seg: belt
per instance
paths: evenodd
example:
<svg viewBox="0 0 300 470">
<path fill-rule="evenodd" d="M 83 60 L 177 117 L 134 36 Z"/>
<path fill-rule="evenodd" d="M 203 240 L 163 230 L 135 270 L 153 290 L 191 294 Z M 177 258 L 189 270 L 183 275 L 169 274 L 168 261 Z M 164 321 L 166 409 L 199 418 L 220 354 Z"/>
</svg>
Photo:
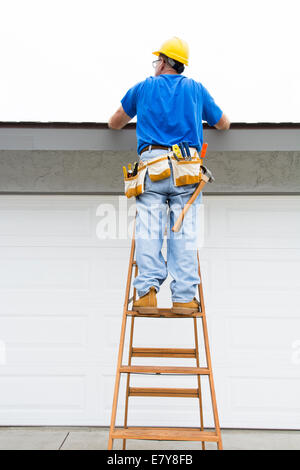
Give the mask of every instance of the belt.
<svg viewBox="0 0 300 470">
<path fill-rule="evenodd" d="M 167 150 L 171 149 L 171 146 L 169 147 L 157 145 L 151 145 L 152 150 L 153 149 L 160 149 Z M 145 151 L 149 150 L 150 146 L 150 145 L 149 145 L 145 147 L 141 150 L 140 154 L 141 154 Z"/>
<path fill-rule="evenodd" d="M 166 147 L 168 146 L 152 145 L 148 145 L 141 150 L 140 155 L 144 152 L 148 150 L 151 146 L 151 149 L 160 149 L 169 151 L 169 148 L 171 151 L 172 147 L 173 146 Z M 190 151 L 191 151 L 195 152 L 197 149 L 193 147 L 190 147 Z"/>
</svg>

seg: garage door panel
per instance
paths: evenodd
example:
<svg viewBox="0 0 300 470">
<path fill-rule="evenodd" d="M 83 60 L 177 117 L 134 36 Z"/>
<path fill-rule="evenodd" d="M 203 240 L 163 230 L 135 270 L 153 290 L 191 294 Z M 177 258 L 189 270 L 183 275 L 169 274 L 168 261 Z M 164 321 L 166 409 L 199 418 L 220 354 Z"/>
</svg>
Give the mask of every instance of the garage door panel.
<svg viewBox="0 0 300 470">
<path fill-rule="evenodd" d="M 93 425 L 100 425 L 104 422 L 103 411 L 103 391 L 102 368 L 97 365 L 80 365 L 74 363 L 63 365 L 43 365 L 37 366 L 23 365 L 21 374 L 15 367 L 7 367 L 0 377 L 1 395 L 0 415 L 2 425 L 85 425 L 89 423 Z"/>
<path fill-rule="evenodd" d="M 237 247 L 270 248 L 300 248 L 300 220 L 299 216 L 300 208 L 299 196 L 226 196 L 222 198 L 218 197 L 213 197 L 205 198 L 204 202 L 205 224 L 205 246 L 210 247 L 237 248 Z"/>
<path fill-rule="evenodd" d="M 51 289 L 55 290 L 60 289 L 87 289 L 89 280 L 89 261 L 85 259 L 62 259 L 62 257 L 48 257 L 38 257 L 34 254 L 28 255 L 27 253 L 27 258 L 23 259 L 0 257 L 0 283 L 1 289 Z"/>
<path fill-rule="evenodd" d="M 237 250 L 210 251 L 210 261 L 212 265 L 213 277 L 213 296 L 212 300 L 214 309 L 218 308 L 228 310 L 232 308 L 241 308 L 241 312 L 261 308 L 271 311 L 280 312 L 282 308 L 287 309 L 292 312 L 298 310 L 300 298 L 300 279 L 298 274 L 300 261 L 300 250 L 254 250 L 248 253 Z"/>
<path fill-rule="evenodd" d="M 23 374 L 19 374 L 12 371 L 0 377 L 1 394 L 1 403 L 0 407 L 1 419 L 1 424 L 16 425 L 22 424 L 35 425 L 54 424 L 56 421 L 61 423 L 76 419 L 79 420 L 86 414 L 86 379 L 77 372 L 73 375 L 69 372 L 65 375 L 53 374 L 47 374 L 47 370 L 33 372 L 24 367 Z"/>
<path fill-rule="evenodd" d="M 299 429 L 300 409 L 296 404 L 300 393 L 300 381 L 299 377 L 284 377 L 275 374 L 271 377 L 262 377 L 252 376 L 235 378 L 231 377 L 229 380 L 231 403 L 230 412 L 235 421 L 238 421 L 243 426 L 277 428 L 284 427 L 287 419 L 289 420 L 289 425 L 291 429 Z"/>
<path fill-rule="evenodd" d="M 1 383 L 2 399 L 1 408 L 7 409 L 24 411 L 33 410 L 54 410 L 60 409 L 79 410 L 83 408 L 84 388 L 84 377 L 72 376 L 63 377 L 42 375 L 38 376 L 30 376 L 29 374 L 25 377 L 22 375 L 11 375 L 1 376 Z"/>
<path fill-rule="evenodd" d="M 41 196 L 31 195 L 22 196 L 14 195 L 1 195 L 0 202 L 0 246 L 91 246 L 107 247 L 116 246 L 129 247 L 132 232 L 135 209 L 135 201 L 128 201 L 126 197 L 94 196 L 73 196 L 45 195 Z M 108 220 L 110 228 L 113 224 L 116 228 L 114 238 L 104 239 L 100 237 L 97 228 L 103 219 Z"/>
<path fill-rule="evenodd" d="M 280 200 L 279 207 L 276 207 L 274 202 L 267 204 L 264 204 L 259 211 L 257 207 L 250 207 L 246 209 L 227 209 L 225 218 L 226 222 L 225 230 L 228 237 L 235 237 L 244 238 L 245 233 L 251 238 L 257 238 L 262 239 L 269 244 L 270 238 L 274 237 L 276 242 L 281 241 L 282 244 L 286 238 L 290 244 L 292 238 L 296 244 L 300 230 L 300 221 L 297 216 L 300 208 L 298 202 L 296 207 L 287 209 Z M 294 222 L 291 224 L 291 219 Z M 258 232 L 258 226 L 259 228 L 259 235 Z"/>
<path fill-rule="evenodd" d="M 226 318 L 227 322 L 227 331 L 230 333 L 228 337 L 230 348 L 235 349 L 246 349 L 256 351 L 260 353 L 265 351 L 282 352 L 290 351 L 291 346 L 300 329 L 300 319 L 288 317 L 274 318 L 268 318 L 258 317 L 254 318 L 249 316 L 241 318 L 233 317 Z"/>
<path fill-rule="evenodd" d="M 105 290 L 113 290 L 124 295 L 124 288 L 127 276 L 128 256 L 121 256 L 121 251 L 113 250 L 112 254 L 107 254 L 107 250 L 101 248 L 96 250 L 89 248 L 66 248 L 62 247 L 48 248 L 8 248 L 0 250 L 0 290 L 30 290 L 59 291 L 63 290 L 74 291 L 75 296 L 81 291 L 85 291 L 94 296 L 100 298 L 105 294 Z"/>
<path fill-rule="evenodd" d="M 227 365 L 227 367 L 214 367 L 214 375 L 220 421 L 222 427 L 234 428 L 291 429 L 299 429 L 300 412 L 297 397 L 299 393 L 300 380 L 299 375 L 295 368 L 288 367 L 282 374 L 282 368 L 279 372 L 275 366 L 267 371 L 254 367 L 245 369 L 243 366 L 237 366 Z"/>
<path fill-rule="evenodd" d="M 288 367 L 292 365 L 295 354 L 296 343 L 300 338 L 298 333 L 300 330 L 300 320 L 296 317 L 288 317 L 284 316 L 275 318 L 274 316 L 264 317 L 264 312 L 259 312 L 255 315 L 245 315 L 241 317 L 227 314 L 221 315 L 212 315 L 211 319 L 213 326 L 210 331 L 213 333 L 214 343 L 212 350 L 213 363 L 218 367 L 230 364 L 231 366 L 242 365 L 246 368 L 255 367 L 259 364 L 259 370 L 267 372 L 276 364 L 277 367 Z M 218 347 L 222 344 L 222 348 Z"/>
<path fill-rule="evenodd" d="M 267 377 L 265 375 L 260 377 L 255 376 L 235 377 L 230 377 L 231 393 L 231 402 L 233 411 L 241 410 L 246 413 L 251 410 L 260 411 L 265 414 L 275 412 L 279 414 L 285 412 L 296 413 L 299 417 L 300 413 L 300 406 L 294 406 L 300 394 L 300 377 L 279 377 L 275 375 Z"/>
<path fill-rule="evenodd" d="M 23 311 L 15 302 L 15 309 L 11 305 L 10 313 L 0 315 L 1 336 L 0 341 L 5 350 L 7 365 L 14 365 L 20 367 L 26 364 L 55 364 L 59 365 L 67 363 L 72 364 L 81 364 L 104 363 L 107 359 L 107 353 L 105 349 L 105 335 L 104 314 L 108 310 L 103 303 L 88 300 L 80 304 L 72 303 L 74 300 L 72 295 L 72 302 L 58 302 L 57 306 L 52 300 L 51 306 L 46 303 L 40 304 L 31 304 L 36 308 Z M 121 304 L 118 309 L 120 321 Z M 117 352 L 117 348 L 112 348 L 113 352 Z M 119 331 L 120 325 L 116 325 Z M 42 298 L 43 303 L 46 298 Z"/>
<path fill-rule="evenodd" d="M 73 363 L 75 359 L 80 362 L 89 360 L 88 318 L 83 316 L 45 315 L 28 315 L 24 316 L 16 315 L 1 315 L 0 320 L 1 340 L 5 346 L 7 364 L 11 365 L 32 364 L 49 364 L 66 362 Z"/>
<path fill-rule="evenodd" d="M 46 196 L 39 197 L 28 195 L 25 201 L 24 196 L 1 196 L 0 203 L 0 244 L 5 245 L 23 246 L 32 244 L 37 245 L 49 245 L 49 236 L 51 236 L 51 244 L 58 245 L 82 244 L 85 245 L 95 238 L 95 215 L 94 217 L 95 208 L 93 204 L 91 205 L 92 200 L 78 197 Z"/>
<path fill-rule="evenodd" d="M 90 293 L 87 294 L 86 291 L 62 291 L 56 291 L 54 294 L 46 290 L 12 290 L 1 291 L 1 298 L 2 304 L 0 310 L 0 319 L 2 315 L 18 315 L 22 316 L 31 315 L 56 315 L 59 317 L 62 315 L 85 315 L 88 310 L 93 306 L 94 306 L 96 301 Z"/>
<path fill-rule="evenodd" d="M 2 242 L 6 236 L 12 236 L 17 237 L 19 236 L 36 238 L 54 236 L 57 240 L 61 237 L 81 237 L 90 238 L 92 235 L 92 226 L 91 224 L 92 216 L 90 207 L 78 208 L 78 205 L 72 204 L 54 208 L 52 204 L 38 204 L 35 208 L 21 203 L 16 207 L 13 206 L 9 207 L 0 205 L 0 230 Z"/>
<path fill-rule="evenodd" d="M 226 287 L 230 289 L 244 289 L 248 290 L 253 289 L 263 291 L 277 291 L 278 289 L 285 290 L 297 290 L 300 286 L 300 276 L 297 275 L 299 266 L 299 253 L 294 253 L 295 259 L 285 259 L 291 256 L 289 252 L 284 259 L 279 259 L 275 252 L 273 259 L 266 259 L 260 260 L 258 259 L 228 260 L 226 265 L 227 271 L 226 276 L 227 280 Z M 242 271 L 243 276 L 239 275 Z"/>
</svg>

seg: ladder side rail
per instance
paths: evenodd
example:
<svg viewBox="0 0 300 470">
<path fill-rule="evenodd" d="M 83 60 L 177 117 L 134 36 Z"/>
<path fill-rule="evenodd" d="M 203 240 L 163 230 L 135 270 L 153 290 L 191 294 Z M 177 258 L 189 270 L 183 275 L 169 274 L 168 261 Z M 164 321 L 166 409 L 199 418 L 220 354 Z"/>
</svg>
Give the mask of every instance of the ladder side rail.
<svg viewBox="0 0 300 470">
<path fill-rule="evenodd" d="M 208 333 L 205 310 L 204 297 L 202 283 L 199 254 L 199 250 L 197 250 L 198 266 L 198 271 L 200 279 L 200 282 L 198 286 L 198 289 L 201 306 L 201 309 L 203 313 L 202 319 L 202 323 L 204 339 L 207 366 L 210 372 L 209 376 L 209 380 L 211 396 L 213 412 L 215 428 L 219 439 L 217 444 L 220 451 L 223 447 L 218 414 L 216 399 L 216 396 L 213 377 L 212 370 L 212 364 L 210 350 L 209 346 Z"/>
<path fill-rule="evenodd" d="M 127 376 L 126 390 L 125 401 L 125 407 L 124 424 L 124 428 L 127 428 L 128 414 L 128 405 L 129 397 L 130 377 L 131 373 L 128 373 Z M 128 358 L 128 364 L 130 367 L 131 363 L 133 346 L 133 339 L 134 325 L 135 317 L 132 317 L 131 320 L 130 336 L 130 340 Z M 123 439 L 123 450 L 127 449 L 126 448 L 126 439 Z"/>
<path fill-rule="evenodd" d="M 200 427 L 201 431 L 204 431 L 203 407 L 202 398 L 201 382 L 201 378 L 200 375 L 197 375 L 198 389 L 199 404 L 200 418 Z M 199 350 L 198 336 L 197 323 L 197 318 L 193 318 L 194 326 L 195 343 L 196 355 L 196 365 L 198 368 L 200 367 Z M 202 450 L 205 450 L 205 441 L 202 441 Z"/>
<path fill-rule="evenodd" d="M 113 446 L 113 441 L 112 434 L 114 430 L 116 418 L 118 397 L 119 393 L 120 383 L 120 378 L 121 374 L 120 369 L 122 361 L 123 356 L 126 327 L 128 304 L 132 275 L 133 265 L 133 261 L 135 250 L 135 227 L 136 221 L 134 221 L 133 233 L 131 245 L 130 256 L 128 271 L 124 304 L 122 321 L 120 337 L 119 349 L 117 363 L 117 369 L 115 383 L 112 410 L 110 429 L 108 444 L 108 450 L 111 450 Z"/>
</svg>

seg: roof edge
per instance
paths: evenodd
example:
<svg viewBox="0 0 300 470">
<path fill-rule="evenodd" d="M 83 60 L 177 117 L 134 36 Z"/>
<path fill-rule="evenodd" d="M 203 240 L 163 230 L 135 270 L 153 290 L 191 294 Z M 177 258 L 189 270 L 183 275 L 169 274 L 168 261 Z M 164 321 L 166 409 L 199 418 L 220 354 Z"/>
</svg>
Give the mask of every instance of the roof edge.
<svg viewBox="0 0 300 470">
<path fill-rule="evenodd" d="M 70 128 L 93 129 L 108 129 L 108 124 L 101 122 L 54 122 L 46 121 L 48 122 L 34 121 L 0 121 L 0 128 Z M 300 123 L 290 122 L 282 122 L 278 123 L 266 122 L 249 123 L 241 122 L 232 122 L 229 130 L 242 129 L 300 129 Z M 129 129 L 136 129 L 136 123 L 129 123 L 124 128 L 124 130 Z M 210 126 L 206 123 L 203 123 L 203 129 L 210 129 L 214 130 L 215 128 Z"/>
</svg>

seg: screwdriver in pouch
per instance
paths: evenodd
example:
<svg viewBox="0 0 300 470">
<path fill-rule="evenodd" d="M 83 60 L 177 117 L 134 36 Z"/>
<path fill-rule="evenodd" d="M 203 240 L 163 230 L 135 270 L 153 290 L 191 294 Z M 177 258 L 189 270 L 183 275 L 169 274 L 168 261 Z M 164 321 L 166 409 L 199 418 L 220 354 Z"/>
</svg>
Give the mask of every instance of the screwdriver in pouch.
<svg viewBox="0 0 300 470">
<path fill-rule="evenodd" d="M 191 160 L 191 156 L 189 147 L 189 143 L 187 141 L 183 141 L 182 144 L 184 148 L 186 153 L 186 158 L 184 159 L 188 160 Z"/>
<path fill-rule="evenodd" d="M 186 151 L 182 142 L 179 142 L 178 145 L 180 149 L 183 159 L 187 160 L 186 159 Z"/>
<path fill-rule="evenodd" d="M 134 167 L 132 176 L 136 176 L 138 171 L 138 162 L 134 162 Z"/>
<path fill-rule="evenodd" d="M 133 175 L 131 164 L 130 162 L 128 165 L 128 178 L 131 178 Z"/>
</svg>

